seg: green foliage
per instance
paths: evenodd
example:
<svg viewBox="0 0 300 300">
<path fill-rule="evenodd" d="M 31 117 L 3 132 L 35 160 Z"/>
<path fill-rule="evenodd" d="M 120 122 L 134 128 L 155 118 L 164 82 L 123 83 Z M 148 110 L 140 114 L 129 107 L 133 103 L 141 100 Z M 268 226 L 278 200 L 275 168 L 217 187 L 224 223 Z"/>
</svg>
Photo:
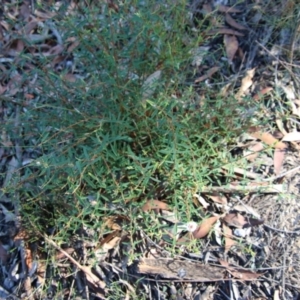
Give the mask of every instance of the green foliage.
<svg viewBox="0 0 300 300">
<path fill-rule="evenodd" d="M 41 154 L 30 164 L 23 167 L 22 176 L 17 189 L 21 196 L 23 221 L 44 232 L 46 228 L 55 228 L 58 237 L 73 234 L 88 220 L 97 219 L 90 227 L 99 227 L 102 217 L 113 213 L 112 205 L 118 205 L 123 208 L 137 205 L 156 196 L 157 191 L 182 213 L 181 220 L 190 220 L 193 215 L 191 195 L 218 177 L 218 168 L 232 159 L 229 150 L 231 140 L 241 133 L 242 127 L 239 115 L 233 113 L 233 99 L 217 99 L 204 101 L 199 108 L 192 108 L 194 92 L 187 90 L 184 80 L 191 58 L 188 53 L 199 42 L 194 39 L 192 44 L 187 43 L 189 34 L 186 1 L 167 1 L 162 2 L 124 1 L 117 11 L 105 5 L 91 9 L 81 8 L 81 13 L 59 20 L 59 28 L 63 31 L 64 44 L 75 36 L 79 44 L 73 52 L 76 72 L 79 78 L 75 83 L 64 79 L 69 67 L 60 71 L 49 67 L 49 57 L 39 57 L 39 67 L 32 72 L 38 76 L 39 100 L 21 116 L 24 127 L 24 144 L 39 150 Z M 162 75 L 156 83 L 155 89 L 147 99 L 143 97 L 143 85 L 146 79 L 157 70 L 162 70 Z M 92 194 L 98 203 L 93 207 L 86 198 Z M 28 59 L 29 54 L 24 55 L 23 60 Z"/>
</svg>

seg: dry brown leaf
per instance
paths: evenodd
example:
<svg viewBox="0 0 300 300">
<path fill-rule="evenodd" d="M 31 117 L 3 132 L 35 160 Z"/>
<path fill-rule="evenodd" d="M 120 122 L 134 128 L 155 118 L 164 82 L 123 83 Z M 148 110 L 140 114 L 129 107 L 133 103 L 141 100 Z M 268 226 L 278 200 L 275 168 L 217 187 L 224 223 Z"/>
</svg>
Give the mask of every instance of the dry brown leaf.
<svg viewBox="0 0 300 300">
<path fill-rule="evenodd" d="M 253 161 L 258 157 L 260 150 L 261 152 L 264 148 L 264 147 L 263 143 L 259 142 L 254 143 L 256 144 L 250 146 L 244 155 L 249 161 Z M 250 155 L 249 153 L 250 151 Z"/>
<path fill-rule="evenodd" d="M 32 33 L 38 26 L 38 22 L 34 20 L 31 21 L 25 25 L 22 29 L 22 32 L 26 34 L 24 35 L 28 35 Z"/>
<path fill-rule="evenodd" d="M 229 93 L 232 89 L 232 83 L 230 83 L 232 82 L 228 83 L 221 88 L 220 92 L 220 96 L 225 97 L 227 97 Z"/>
<path fill-rule="evenodd" d="M 206 194 L 206 196 L 210 198 L 213 201 L 217 203 L 218 203 L 222 204 L 227 205 L 227 199 L 226 197 L 221 195 L 217 193 L 208 194 L 210 193 Z"/>
<path fill-rule="evenodd" d="M 223 223 L 222 225 L 223 229 L 223 231 L 225 239 L 225 249 L 226 251 L 230 250 L 231 247 L 235 245 L 236 245 L 237 242 L 233 239 L 230 237 L 233 237 L 232 231 L 227 225 Z"/>
<path fill-rule="evenodd" d="M 217 9 L 219 12 L 228 13 L 239 13 L 242 11 L 238 9 L 236 9 L 236 8 L 223 5 L 219 5 L 218 4 Z"/>
<path fill-rule="evenodd" d="M 14 50 L 15 51 L 18 53 L 19 53 L 23 51 L 25 47 L 25 44 L 23 40 L 19 39 L 17 41 L 16 39 L 16 44 Z"/>
<path fill-rule="evenodd" d="M 277 149 L 286 149 L 287 145 L 285 143 L 278 141 L 272 134 L 265 132 L 257 131 L 255 132 L 251 132 L 250 135 L 256 138 L 261 140 L 262 141 L 266 144 Z"/>
<path fill-rule="evenodd" d="M 34 96 L 33 94 L 25 93 L 24 96 L 26 100 L 31 100 L 35 97 Z"/>
<path fill-rule="evenodd" d="M 245 217 L 238 213 L 227 213 L 223 219 L 223 221 L 224 221 L 230 226 L 236 227 L 238 228 L 242 228 L 248 223 L 245 218 Z"/>
<path fill-rule="evenodd" d="M 283 164 L 285 156 L 285 152 L 287 152 L 283 149 L 275 149 L 274 154 L 274 159 L 273 157 L 274 165 L 274 172 L 277 176 L 278 175 L 282 172 L 281 171 Z"/>
<path fill-rule="evenodd" d="M 246 74 L 246 75 L 242 80 L 241 86 L 239 90 L 236 95 L 236 98 L 239 100 L 241 100 L 242 97 L 245 96 L 246 93 L 251 86 L 252 86 L 253 82 L 252 80 L 254 76 L 256 68 L 254 68 L 252 69 L 247 71 Z"/>
<path fill-rule="evenodd" d="M 109 253 L 110 250 L 113 249 L 117 248 L 121 239 L 121 237 L 119 236 L 111 236 L 109 240 L 105 238 L 106 242 L 102 241 L 101 242 L 101 246 L 98 248 L 94 249 L 94 253 L 97 258 L 97 261 L 100 262 L 104 261 Z M 120 235 L 119 233 L 118 235 Z M 125 235 L 124 236 L 125 238 Z"/>
<path fill-rule="evenodd" d="M 282 141 L 291 142 L 300 141 L 300 132 L 295 131 L 293 132 L 288 133 L 283 137 Z"/>
<path fill-rule="evenodd" d="M 264 88 L 261 90 L 255 95 L 253 97 L 254 100 L 257 101 L 261 100 L 265 94 L 266 94 L 273 90 L 273 88 L 271 87 L 267 87 L 265 88 Z"/>
<path fill-rule="evenodd" d="M 224 43 L 226 51 L 227 57 L 230 63 L 232 62 L 237 51 L 239 46 L 238 40 L 237 40 L 236 36 L 232 35 L 229 35 L 225 34 L 224 37 Z"/>
<path fill-rule="evenodd" d="M 212 217 L 205 219 L 193 233 L 194 238 L 198 239 L 201 238 L 205 237 L 210 231 L 213 227 L 213 226 L 220 217 L 218 216 L 212 216 Z"/>
<path fill-rule="evenodd" d="M 225 18 L 225 19 L 228 24 L 236 29 L 241 30 L 247 30 L 247 28 L 245 26 L 241 25 L 234 20 L 231 16 L 230 14 L 226 13 Z"/>
<path fill-rule="evenodd" d="M 244 36 L 244 34 L 234 30 L 227 28 L 218 28 L 220 29 L 210 30 L 207 32 L 205 33 L 208 35 L 213 35 L 224 34 L 240 36 Z"/>
<path fill-rule="evenodd" d="M 147 212 L 145 211 L 156 210 L 171 210 L 169 206 L 165 203 L 161 201 L 157 200 L 149 200 L 143 205 L 142 210 L 142 211 Z"/>
<path fill-rule="evenodd" d="M 242 281 L 250 281 L 257 280 L 262 274 L 251 272 L 253 271 L 249 271 L 242 269 L 231 269 L 229 270 L 228 270 L 234 277 Z"/>
<path fill-rule="evenodd" d="M 19 13 L 19 17 L 21 17 L 23 21 L 24 20 L 28 20 L 29 16 L 30 18 L 31 11 L 29 5 L 30 7 L 30 2 L 28 1 L 24 1 L 20 8 Z"/>
<path fill-rule="evenodd" d="M 108 7 L 112 9 L 116 12 L 119 12 L 119 8 L 118 4 L 117 4 L 112 0 L 108 0 L 107 3 L 108 3 Z"/>
<path fill-rule="evenodd" d="M 59 45 L 59 44 L 51 48 L 48 52 L 43 55 L 47 56 L 51 55 L 50 56 L 56 55 L 55 56 L 60 54 L 64 51 L 64 47 L 63 45 Z"/>
<path fill-rule="evenodd" d="M 67 51 L 69 53 L 71 53 L 74 49 L 78 47 L 80 43 L 80 42 L 76 40 L 74 41 L 68 46 Z"/>
<path fill-rule="evenodd" d="M 215 66 L 215 67 L 210 68 L 205 75 L 201 76 L 194 81 L 196 83 L 201 82 L 209 78 L 215 73 L 219 70 L 219 67 Z"/>
<path fill-rule="evenodd" d="M 36 10 L 34 12 L 34 15 L 42 19 L 49 19 L 55 17 L 53 16 L 57 16 L 55 15 L 58 13 L 49 11 L 43 12 Z"/>
<path fill-rule="evenodd" d="M 227 271 L 231 274 L 236 278 L 243 281 L 250 281 L 258 279 L 262 274 L 254 273 L 254 272 L 243 269 L 241 269 L 229 266 L 229 263 L 226 261 L 219 259 L 220 264 L 225 267 L 226 267 Z"/>
<path fill-rule="evenodd" d="M 116 230 L 114 231 L 109 234 L 104 238 L 101 241 L 100 246 L 103 246 L 105 244 L 110 244 L 110 241 L 114 239 L 115 237 L 119 237 L 120 235 L 120 230 Z"/>
<path fill-rule="evenodd" d="M 68 74 L 63 75 L 63 79 L 69 82 L 72 82 L 73 83 L 77 81 L 77 77 L 73 74 L 71 73 L 66 73 Z"/>
</svg>

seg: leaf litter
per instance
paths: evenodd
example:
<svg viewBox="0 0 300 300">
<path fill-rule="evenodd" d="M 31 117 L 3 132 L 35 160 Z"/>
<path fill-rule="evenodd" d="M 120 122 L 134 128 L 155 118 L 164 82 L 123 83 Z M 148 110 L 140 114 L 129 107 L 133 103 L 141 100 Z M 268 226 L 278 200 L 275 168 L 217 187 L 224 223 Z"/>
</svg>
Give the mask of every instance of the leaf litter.
<svg viewBox="0 0 300 300">
<path fill-rule="evenodd" d="M 117 278 L 129 291 L 134 292 L 132 285 L 138 277 L 146 291 L 154 290 L 152 282 L 158 285 L 161 295 L 169 295 L 164 290 L 166 282 L 176 284 L 172 292 L 179 297 L 181 288 L 185 291 L 185 298 L 190 299 L 192 294 L 204 296 L 205 291 L 196 284 L 200 283 L 216 299 L 222 299 L 218 294 L 222 293 L 228 297 L 233 294 L 240 298 L 249 293 L 265 299 L 281 296 L 286 299 L 294 299 L 299 296 L 299 259 L 297 255 L 300 245 L 296 224 L 299 220 L 298 207 L 294 199 L 290 198 L 288 203 L 277 197 L 284 191 L 280 180 L 287 181 L 291 194 L 298 196 L 300 191 L 298 187 L 299 175 L 287 171 L 282 173 L 282 169 L 296 170 L 295 165 L 299 164 L 299 154 L 295 154 L 299 141 L 299 89 L 290 88 L 286 82 L 276 83 L 277 78 L 270 76 L 264 68 L 283 78 L 290 76 L 289 80 L 297 86 L 296 78 L 292 76 L 290 67 L 280 55 L 284 56 L 282 41 L 276 39 L 276 29 L 270 29 L 269 41 L 262 35 L 264 30 L 257 30 L 253 37 L 265 45 L 271 42 L 281 51 L 273 55 L 266 51 L 258 52 L 250 33 L 258 28 L 250 21 L 257 20 L 258 26 L 267 27 L 264 23 L 258 24 L 263 17 L 258 11 L 268 14 L 269 9 L 284 17 L 284 6 L 289 7 L 291 1 L 283 1 L 282 5 L 275 3 L 264 6 L 258 2 L 255 7 L 246 2 L 242 2 L 235 6 L 217 5 L 212 0 L 205 4 L 195 0 L 193 16 L 203 9 L 209 22 L 216 24 L 216 16 L 223 18 L 224 24 L 217 28 L 213 27 L 204 32 L 206 44 L 200 47 L 202 53 L 195 53 L 191 68 L 195 68 L 194 84 L 201 90 L 201 83 L 227 82 L 226 96 L 233 95 L 237 101 L 237 107 L 248 96 L 250 106 L 252 100 L 266 104 L 273 101 L 284 119 L 283 126 L 288 132 L 280 141 L 271 133 L 268 126 L 248 131 L 253 143 L 241 150 L 248 161 L 247 166 L 234 166 L 235 177 L 228 184 L 200 187 L 195 195 L 198 200 L 195 205 L 199 208 L 199 215 L 192 221 L 181 220 L 179 211 L 160 199 L 148 199 L 136 214 L 138 222 L 136 233 L 129 235 L 127 229 L 132 219 L 122 207 L 119 214 L 107 219 L 105 225 L 111 232 L 84 232 L 87 238 L 99 234 L 96 244 L 83 243 L 80 237 L 77 241 L 64 241 L 69 247 L 58 246 L 53 237 L 41 233 L 43 242 L 57 249 L 56 261 L 65 260 L 67 267 L 84 274 L 85 282 L 77 276 L 77 288 L 88 287 L 90 294 L 85 298 L 104 299 L 109 290 L 110 278 Z M 40 56 L 38 48 L 44 49 L 43 56 L 51 58 L 50 68 L 54 68 L 67 60 L 64 51 L 70 54 L 81 44 L 73 37 L 68 39 L 68 47 L 61 42 L 61 32 L 47 21 L 57 16 L 56 12 L 33 9 L 27 0 L 20 7 L 4 8 L 9 19 L 21 18 L 26 24 L 22 29 L 15 28 L 3 18 L 0 22 L 0 39 L 3 46 L 1 53 L 1 70 L 6 71 L 9 63 L 28 47 L 34 57 Z M 17 292 L 20 296 L 35 299 L 32 294 L 35 279 L 41 284 L 46 284 L 46 263 L 31 251 L 27 233 L 16 238 L 16 221 L 19 217 L 14 203 L 1 192 L 1 235 L 6 238 L 1 241 L 0 256 L 7 277 L 3 276 L 1 295 L 6 298 Z M 13 98 L 22 90 L 26 94 L 28 110 L 39 88 L 32 80 L 23 80 L 21 71 L 17 70 L 10 78 L 1 78 L 0 95 L 6 97 L 0 100 L 18 101 Z M 2 189 L 18 174 L 19 163 L 16 157 L 4 150 L 1 156 L 1 165 L 6 166 Z M 161 70 L 156 70 L 144 80 L 143 99 L 153 96 L 157 84 L 161 78 Z M 217 59 L 220 63 L 206 59 L 211 48 L 224 47 L 227 63 L 222 63 L 222 53 Z M 149 217 L 157 226 L 157 237 L 149 237 L 145 230 L 143 220 Z M 9 133 L 2 132 L 1 147 L 17 148 L 17 144 Z M 277 99 L 275 91 L 280 86 L 284 97 L 293 104 L 288 107 Z M 275 108 L 267 106 L 263 118 L 274 120 Z M 258 163 L 262 154 L 273 158 L 273 166 L 262 163 Z M 134 250 L 141 254 L 141 258 L 131 263 L 127 254 Z M 184 236 L 187 243 L 198 241 L 198 248 L 181 248 Z M 69 70 L 65 75 L 67 81 L 74 82 L 80 77 Z M 287 56 L 298 68 L 297 56 L 291 51 Z M 182 250 L 175 257 L 167 250 L 172 246 Z M 23 36 L 30 43 L 30 47 L 20 38 L 14 39 L 12 33 Z M 287 109 L 295 115 L 294 122 L 285 117 Z M 109 1 L 110 8 L 117 12 L 120 7 L 113 1 Z M 61 270 L 61 278 L 66 279 L 70 274 L 63 275 L 65 267 L 56 266 Z M 260 277 L 265 279 L 265 289 L 256 281 Z M 70 13 L 75 13 L 76 3 L 70 2 Z M 97 264 L 92 263 L 90 250 L 98 259 Z M 236 234 L 235 229 L 248 229 L 252 231 Z M 136 248 L 129 236 L 140 242 Z M 297 39 L 294 35 L 291 43 L 293 50 Z M 266 182 L 272 174 L 276 175 L 270 184 Z M 169 238 L 165 240 L 161 237 L 163 232 L 167 232 Z M 31 71 L 35 66 L 28 61 L 27 67 Z M 56 36 L 56 46 L 48 42 Z M 245 184 L 241 182 L 246 176 L 251 181 Z M 85 253 L 78 262 L 77 258 L 80 251 Z M 64 289 L 70 291 L 71 287 L 66 281 Z M 44 27 L 40 33 L 37 29 L 42 23 Z M 224 169 L 229 177 L 230 171 L 226 165 Z M 223 35 L 223 42 L 217 39 L 219 35 Z M 172 217 L 166 215 L 164 211 L 173 213 Z M 289 271 L 283 268 L 289 262 Z M 24 286 L 18 293 L 18 285 Z M 265 154 L 267 147 L 272 150 Z M 22 160 L 28 159 L 24 153 Z M 43 252 L 39 256 L 46 258 Z M 213 289 L 211 282 L 216 282 Z M 248 249 L 242 253 L 241 248 Z M 255 211 L 262 212 L 262 216 Z M 220 245 L 217 251 L 216 244 Z"/>
</svg>

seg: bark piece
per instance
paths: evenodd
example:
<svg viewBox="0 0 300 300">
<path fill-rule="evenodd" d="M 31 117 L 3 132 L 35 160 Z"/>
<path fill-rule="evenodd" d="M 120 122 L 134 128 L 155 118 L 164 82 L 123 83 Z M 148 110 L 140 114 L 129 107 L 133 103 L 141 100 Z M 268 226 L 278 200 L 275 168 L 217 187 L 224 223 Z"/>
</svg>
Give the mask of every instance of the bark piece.
<svg viewBox="0 0 300 300">
<path fill-rule="evenodd" d="M 195 262 L 193 262 L 175 259 L 163 258 L 152 259 L 150 258 L 144 258 L 139 262 L 138 267 L 138 272 L 142 274 L 147 274 L 151 275 L 160 276 L 167 279 L 175 279 L 188 280 L 200 282 L 219 281 L 224 279 L 223 273 L 224 269 L 217 267 Z"/>
</svg>

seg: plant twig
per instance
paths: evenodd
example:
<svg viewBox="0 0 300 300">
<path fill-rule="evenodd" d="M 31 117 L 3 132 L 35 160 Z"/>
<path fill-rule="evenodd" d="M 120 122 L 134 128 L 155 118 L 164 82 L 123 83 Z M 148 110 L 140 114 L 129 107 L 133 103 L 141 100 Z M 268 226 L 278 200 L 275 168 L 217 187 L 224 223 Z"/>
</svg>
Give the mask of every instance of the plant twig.
<svg viewBox="0 0 300 300">
<path fill-rule="evenodd" d="M 261 183 L 253 182 L 252 183 L 246 186 L 240 185 L 232 185 L 232 184 L 224 186 L 220 186 L 202 187 L 200 190 L 201 193 L 221 192 L 226 193 L 232 193 L 236 192 L 243 193 L 253 193 L 257 192 L 266 194 L 267 193 L 280 193 L 284 192 L 283 185 L 279 184 L 270 186 L 265 183 Z"/>
<path fill-rule="evenodd" d="M 104 282 L 100 280 L 97 276 L 92 273 L 90 268 L 85 266 L 83 266 L 80 264 L 71 256 L 65 251 L 58 246 L 55 242 L 46 236 L 44 235 L 43 237 L 48 244 L 50 244 L 59 251 L 63 254 L 75 265 L 82 271 L 86 274 L 88 281 L 97 287 L 97 288 L 104 289 L 106 285 L 105 284 Z"/>
</svg>

